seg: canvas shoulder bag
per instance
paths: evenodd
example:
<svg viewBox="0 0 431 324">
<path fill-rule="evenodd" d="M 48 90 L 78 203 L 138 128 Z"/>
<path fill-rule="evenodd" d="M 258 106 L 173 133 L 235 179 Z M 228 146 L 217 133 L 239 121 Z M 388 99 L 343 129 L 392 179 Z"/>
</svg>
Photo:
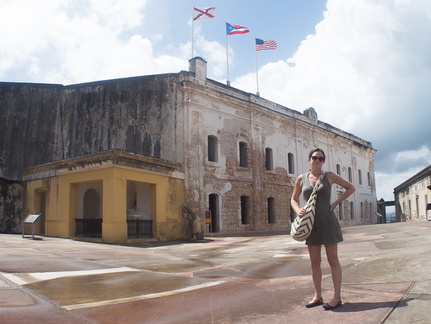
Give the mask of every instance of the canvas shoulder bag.
<svg viewBox="0 0 431 324">
<path fill-rule="evenodd" d="M 322 172 L 317 182 L 316 183 L 310 196 L 304 207 L 308 211 L 302 216 L 297 216 L 294 220 L 291 226 L 291 235 L 295 240 L 300 241 L 305 241 L 308 237 L 313 229 L 315 212 L 315 208 L 317 196 L 317 190 L 321 183 L 324 173 Z"/>
</svg>

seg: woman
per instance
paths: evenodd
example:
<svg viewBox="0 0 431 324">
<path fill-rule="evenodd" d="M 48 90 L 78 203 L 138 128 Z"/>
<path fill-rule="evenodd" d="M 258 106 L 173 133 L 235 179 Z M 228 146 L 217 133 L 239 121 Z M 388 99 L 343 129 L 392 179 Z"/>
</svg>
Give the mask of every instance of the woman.
<svg viewBox="0 0 431 324">
<path fill-rule="evenodd" d="M 291 205 L 297 215 L 302 216 L 306 213 L 306 209 L 299 207 L 299 199 L 301 192 L 305 200 L 308 200 L 314 187 L 322 173 L 323 177 L 317 192 L 316 208 L 315 213 L 315 220 L 313 229 L 306 241 L 310 257 L 313 283 L 315 295 L 313 299 L 305 305 L 308 308 L 323 305 L 326 311 L 333 309 L 341 305 L 341 290 L 342 272 L 338 257 L 338 242 L 343 241 L 340 225 L 333 211 L 336 207 L 351 195 L 355 190 L 354 185 L 337 174 L 332 172 L 323 172 L 322 167 L 325 161 L 325 154 L 322 149 L 316 148 L 309 153 L 309 161 L 311 165 L 310 172 L 299 176 L 295 183 L 293 194 L 291 200 Z M 331 270 L 332 279 L 334 287 L 334 294 L 332 299 L 328 302 L 323 304 L 322 292 L 321 245 L 325 246 L 326 254 Z M 331 204 L 330 200 L 332 183 L 345 188 L 345 192 Z"/>
</svg>

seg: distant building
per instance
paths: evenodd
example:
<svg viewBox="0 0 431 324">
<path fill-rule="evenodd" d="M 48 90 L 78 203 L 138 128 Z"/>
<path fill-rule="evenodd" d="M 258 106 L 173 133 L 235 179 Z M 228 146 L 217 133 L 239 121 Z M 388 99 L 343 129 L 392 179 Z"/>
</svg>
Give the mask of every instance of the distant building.
<svg viewBox="0 0 431 324">
<path fill-rule="evenodd" d="M 29 213 L 43 213 L 38 225 L 38 232 L 48 236 L 89 238 L 96 237 L 105 242 L 124 242 L 131 239 L 152 237 L 159 240 L 191 238 L 196 217 L 206 223 L 206 232 L 288 231 L 293 214 L 289 203 L 296 177 L 308 171 L 308 152 L 318 146 L 325 151 L 327 158 L 323 169 L 335 172 L 350 180 L 358 190 L 335 211 L 342 226 L 377 223 L 377 204 L 374 177 L 374 149 L 371 143 L 318 120 L 316 111 L 311 107 L 302 113 L 209 79 L 206 75 L 206 62 L 200 57 L 190 61 L 190 71 L 96 82 L 66 86 L 40 84 L 0 83 L 0 183 L 2 195 L 0 199 L 0 229 L 4 232 L 19 232 L 22 218 Z M 333 199 L 344 191 L 333 185 Z"/>
<path fill-rule="evenodd" d="M 431 181 L 431 164 L 401 184 L 394 188 L 395 205 L 397 209 L 395 209 L 397 221 L 414 220 L 431 220 L 431 201 L 430 197 Z"/>
</svg>

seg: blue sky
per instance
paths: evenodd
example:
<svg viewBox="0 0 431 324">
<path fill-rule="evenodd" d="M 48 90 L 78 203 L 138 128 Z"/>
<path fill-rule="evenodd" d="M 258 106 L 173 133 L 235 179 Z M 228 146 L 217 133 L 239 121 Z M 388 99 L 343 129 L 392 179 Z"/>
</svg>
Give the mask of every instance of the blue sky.
<svg viewBox="0 0 431 324">
<path fill-rule="evenodd" d="M 132 76 L 176 72 L 188 69 L 188 61 L 191 57 L 192 7 L 216 7 L 216 17 L 212 19 L 201 19 L 195 22 L 194 55 L 203 57 L 208 63 L 208 76 L 216 81 L 227 82 L 225 22 L 248 27 L 251 33 L 229 36 L 229 73 L 232 86 L 251 93 L 256 93 L 256 75 L 254 38 L 273 39 L 279 44 L 277 50 L 257 52 L 260 95 L 265 98 L 301 112 L 310 107 L 316 108 L 319 119 L 371 142 L 378 151 L 375 156 L 377 199 L 393 200 L 393 188 L 431 163 L 430 122 L 431 81 L 431 0 L 271 0 L 267 1 L 231 0 L 181 0 L 0 0 L 0 81 L 70 84 Z"/>
<path fill-rule="evenodd" d="M 301 42 L 309 34 L 314 33 L 316 24 L 323 19 L 323 13 L 325 9 L 326 1 L 322 0 L 289 0 L 285 1 L 281 0 L 272 1 L 272 5 L 264 5 L 259 1 L 225 1 L 215 0 L 212 5 L 206 1 L 186 1 L 182 4 L 189 2 L 190 6 L 181 6 L 181 10 L 177 12 L 170 11 L 171 21 L 178 21 L 178 12 L 188 21 L 177 29 L 170 29 L 168 35 L 172 43 L 191 41 L 191 26 L 189 22 L 191 20 L 193 6 L 199 8 L 216 7 L 216 17 L 212 19 L 201 19 L 196 21 L 194 25 L 195 31 L 195 56 L 205 56 L 205 51 L 199 49 L 200 43 L 200 37 L 204 37 L 206 41 L 216 41 L 225 47 L 226 41 L 225 22 L 247 27 L 251 32 L 241 35 L 232 35 L 228 37 L 229 48 L 233 53 L 233 58 L 230 62 L 230 78 L 234 79 L 255 69 L 254 38 L 260 38 L 265 40 L 272 39 L 277 42 L 278 47 L 277 51 L 267 51 L 258 53 L 258 60 L 259 66 L 266 63 L 292 56 Z M 162 0 L 167 6 L 174 1 Z M 227 78 L 224 74 L 220 74 L 220 78 Z M 226 73 L 226 68 L 220 72 Z"/>
</svg>

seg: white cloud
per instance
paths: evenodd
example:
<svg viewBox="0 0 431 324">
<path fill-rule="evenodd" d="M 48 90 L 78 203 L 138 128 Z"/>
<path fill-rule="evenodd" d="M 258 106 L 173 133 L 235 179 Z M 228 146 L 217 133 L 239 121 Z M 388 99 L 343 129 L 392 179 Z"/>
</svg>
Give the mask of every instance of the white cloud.
<svg viewBox="0 0 431 324">
<path fill-rule="evenodd" d="M 263 67 L 258 75 L 264 96 L 300 111 L 311 106 L 315 107 L 320 119 L 346 130 L 368 139 L 372 133 L 374 138 L 400 137 L 399 130 L 411 125 L 416 121 L 423 121 L 422 114 L 429 114 L 428 103 L 431 97 L 427 87 L 431 78 L 431 32 L 431 2 L 425 0 L 412 2 L 387 0 L 377 3 L 364 0 L 359 1 L 329 0 L 324 20 L 316 26 L 316 33 L 307 37 L 301 44 L 292 59 Z M 240 88 L 253 88 L 252 84 L 254 75 L 236 80 Z M 417 115 L 409 114 L 402 119 L 398 114 L 404 112 L 413 104 Z M 289 61 L 294 66 L 288 67 Z M 385 125 L 385 121 L 392 125 Z"/>
<path fill-rule="evenodd" d="M 324 18 L 316 27 L 315 33 L 304 40 L 292 58 L 263 66 L 258 73 L 261 96 L 300 111 L 312 106 L 316 109 L 319 119 L 372 142 L 377 151 L 376 158 L 377 193 L 390 199 L 394 187 L 418 171 L 431 163 L 429 148 L 431 110 L 429 106 L 431 95 L 429 88 L 431 81 L 431 2 L 427 0 L 408 1 L 394 0 L 371 1 L 367 0 L 348 1 L 342 0 L 328 0 Z M 246 90 L 255 88 L 255 75 L 250 74 L 234 80 L 234 85 Z"/>
<path fill-rule="evenodd" d="M 204 36 L 200 34 L 200 29 L 198 28 L 195 36 L 194 45 L 194 56 L 200 56 L 208 62 L 212 62 L 208 66 L 208 77 L 212 79 L 218 79 L 226 76 L 226 48 L 217 41 L 210 41 L 206 40 Z M 191 50 L 191 46 L 187 46 L 187 52 L 184 53 L 190 55 Z M 187 44 L 190 45 L 190 43 Z"/>
<path fill-rule="evenodd" d="M 393 189 L 416 174 L 430 164 L 431 160 L 431 149 L 425 145 L 416 150 L 412 150 L 397 152 L 387 159 L 387 168 L 381 171 L 377 171 L 375 174 L 376 178 L 378 199 L 382 198 L 386 200 L 394 200 Z"/>
<path fill-rule="evenodd" d="M 112 78 L 171 72 L 188 68 L 188 61 L 177 56 L 154 55 L 151 41 L 137 33 L 144 17 L 144 8 L 148 0 L 96 0 L 78 1 L 66 0 L 58 1 L 43 0 L 39 1 L 4 1 L 0 3 L 0 30 L 14 29 L 14 33 L 3 33 L 0 42 L 0 78 L 5 78 L 9 81 L 43 82 L 68 84 Z M 152 32 L 153 39 L 160 40 L 163 36 Z M 19 77 L 15 78 L 13 72 L 20 71 Z"/>
</svg>

